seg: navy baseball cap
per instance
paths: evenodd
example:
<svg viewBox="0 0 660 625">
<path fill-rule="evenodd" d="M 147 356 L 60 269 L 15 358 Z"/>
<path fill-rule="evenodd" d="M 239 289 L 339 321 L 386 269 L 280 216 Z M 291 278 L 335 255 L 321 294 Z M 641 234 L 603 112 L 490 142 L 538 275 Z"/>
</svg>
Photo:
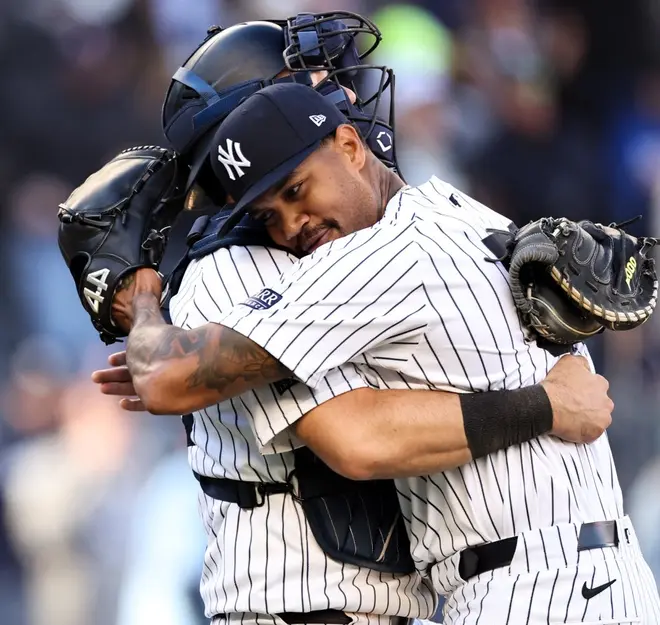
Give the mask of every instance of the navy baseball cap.
<svg viewBox="0 0 660 625">
<path fill-rule="evenodd" d="M 227 194 L 236 202 L 231 216 L 224 225 L 220 234 L 228 232 L 246 213 L 250 204 L 274 185 L 282 181 L 319 147 L 321 141 L 338 127 L 349 122 L 329 97 L 324 96 L 309 86 L 293 83 L 283 83 L 269 86 L 250 96 L 228 115 L 217 131 L 211 146 L 210 157 L 213 169 Z"/>
</svg>

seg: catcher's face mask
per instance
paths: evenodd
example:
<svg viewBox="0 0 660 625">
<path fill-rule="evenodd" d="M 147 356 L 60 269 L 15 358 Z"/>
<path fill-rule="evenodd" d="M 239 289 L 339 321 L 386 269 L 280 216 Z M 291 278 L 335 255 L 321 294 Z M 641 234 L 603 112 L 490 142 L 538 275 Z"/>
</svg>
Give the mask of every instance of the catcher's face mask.
<svg viewBox="0 0 660 625">
<path fill-rule="evenodd" d="M 315 87 L 318 91 L 335 99 L 335 104 L 360 131 L 374 154 L 389 167 L 398 171 L 394 140 L 394 74 L 390 68 L 365 63 L 364 59 L 375 50 L 382 40 L 382 35 L 374 23 L 359 14 L 346 11 L 337 11 L 329 13 L 303 13 L 286 20 L 284 32 L 286 43 L 284 58 L 287 68 L 294 73 L 325 70 L 329 74 Z M 356 94 L 355 102 L 348 102 L 341 94 L 342 86 Z"/>
</svg>

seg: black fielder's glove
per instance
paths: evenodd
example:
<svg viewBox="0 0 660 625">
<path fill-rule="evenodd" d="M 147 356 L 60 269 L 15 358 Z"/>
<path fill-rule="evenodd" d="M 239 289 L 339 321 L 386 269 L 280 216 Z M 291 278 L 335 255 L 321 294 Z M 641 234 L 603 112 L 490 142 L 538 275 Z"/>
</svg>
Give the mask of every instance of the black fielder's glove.
<svg viewBox="0 0 660 625">
<path fill-rule="evenodd" d="M 649 253 L 658 241 L 651 237 L 637 238 L 628 234 L 615 225 L 605 226 L 587 221 L 574 222 L 564 218 L 543 218 L 519 229 L 511 235 L 506 245 L 511 288 L 515 302 L 525 326 L 543 342 L 565 345 L 577 343 L 606 329 L 620 331 L 632 329 L 647 321 L 655 309 L 657 299 L 658 283 L 654 262 Z"/>
<path fill-rule="evenodd" d="M 176 217 L 183 208 L 183 199 L 178 192 L 186 172 L 179 164 L 173 152 L 157 146 L 140 146 L 123 151 L 94 173 L 59 206 L 59 224 L 58 241 L 60 250 L 75 282 L 80 300 L 104 343 L 111 344 L 127 334 L 112 321 L 112 304 L 114 295 L 122 280 L 133 271 L 145 267 L 158 269 L 163 256 L 169 230 Z"/>
</svg>

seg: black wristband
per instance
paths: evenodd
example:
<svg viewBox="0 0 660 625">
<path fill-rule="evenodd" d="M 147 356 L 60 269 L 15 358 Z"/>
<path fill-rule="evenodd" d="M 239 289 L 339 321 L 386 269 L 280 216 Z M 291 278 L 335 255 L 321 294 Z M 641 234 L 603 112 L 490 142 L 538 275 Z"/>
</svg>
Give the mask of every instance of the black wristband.
<svg viewBox="0 0 660 625">
<path fill-rule="evenodd" d="M 489 454 L 532 439 L 550 431 L 553 425 L 553 416 L 551 403 L 544 388 L 540 384 L 514 390 L 461 394 L 460 399 L 466 437 L 473 459 L 485 456 Z"/>
</svg>

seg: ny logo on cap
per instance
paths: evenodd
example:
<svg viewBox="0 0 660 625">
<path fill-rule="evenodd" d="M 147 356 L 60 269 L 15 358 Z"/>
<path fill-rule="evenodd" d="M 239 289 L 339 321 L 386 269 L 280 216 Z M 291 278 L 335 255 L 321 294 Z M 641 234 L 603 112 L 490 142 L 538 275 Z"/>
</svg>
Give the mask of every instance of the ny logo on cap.
<svg viewBox="0 0 660 625">
<path fill-rule="evenodd" d="M 218 146 L 218 161 L 223 164 L 231 181 L 237 180 L 235 174 L 240 178 L 245 174 L 242 168 L 247 168 L 251 166 L 251 162 L 245 158 L 242 153 L 240 143 L 227 139 L 227 149 L 222 148 L 222 146 Z M 235 168 L 235 173 L 232 168 Z"/>
<path fill-rule="evenodd" d="M 326 116 L 319 114 L 317 115 L 313 115 L 309 116 L 309 119 L 318 127 L 320 127 L 326 120 Z"/>
</svg>

